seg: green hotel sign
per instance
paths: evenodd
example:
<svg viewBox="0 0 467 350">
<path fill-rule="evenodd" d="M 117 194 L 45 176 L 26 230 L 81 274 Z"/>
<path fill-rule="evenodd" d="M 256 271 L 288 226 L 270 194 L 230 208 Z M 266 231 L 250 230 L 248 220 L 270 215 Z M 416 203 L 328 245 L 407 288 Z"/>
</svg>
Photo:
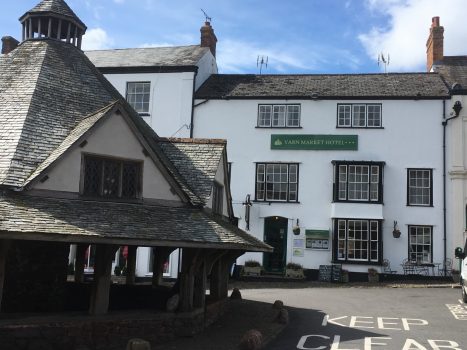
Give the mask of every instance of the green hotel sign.
<svg viewBox="0 0 467 350">
<path fill-rule="evenodd" d="M 279 135 L 274 133 L 271 137 L 271 149 L 284 150 L 358 150 L 358 135 L 305 135 L 301 134 L 291 135 L 283 134 Z"/>
</svg>

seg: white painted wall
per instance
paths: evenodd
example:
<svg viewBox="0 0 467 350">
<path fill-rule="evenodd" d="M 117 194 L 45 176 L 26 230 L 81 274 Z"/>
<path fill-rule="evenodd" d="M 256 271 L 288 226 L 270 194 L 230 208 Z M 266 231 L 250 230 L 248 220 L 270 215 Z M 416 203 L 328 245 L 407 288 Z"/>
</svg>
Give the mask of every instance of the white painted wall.
<svg viewBox="0 0 467 350">
<path fill-rule="evenodd" d="M 332 213 L 337 207 L 332 205 L 333 160 L 386 161 L 384 172 L 384 205 L 375 205 L 372 211 L 383 215 L 383 256 L 391 261 L 393 269 L 401 270 L 400 263 L 408 254 L 408 225 L 433 225 L 433 262 L 442 262 L 442 125 L 442 101 L 399 101 L 383 100 L 359 101 L 239 100 L 212 100 L 195 108 L 194 137 L 227 138 L 229 159 L 232 163 L 231 184 L 235 215 L 240 218 L 240 227 L 245 228 L 243 202 L 247 194 L 251 194 L 253 200 L 255 191 L 255 162 L 299 162 L 299 203 L 266 203 L 254 202 L 251 211 L 250 233 L 263 240 L 264 218 L 275 215 L 289 218 L 287 260 L 300 263 L 309 268 L 317 268 L 321 264 L 330 264 L 332 256 L 331 251 L 305 250 L 305 257 L 292 257 L 292 227 L 299 218 L 303 239 L 305 229 L 328 229 L 332 232 Z M 350 134 L 359 136 L 359 151 L 346 151 L 270 150 L 270 134 Z M 382 103 L 382 119 L 383 129 L 336 129 L 337 103 L 349 103 Z M 268 129 L 256 128 L 259 103 L 301 103 L 301 129 Z M 433 168 L 433 207 L 410 207 L 406 206 L 407 168 Z M 362 205 L 346 203 L 338 206 L 339 215 L 350 218 L 364 215 L 366 203 Z M 402 236 L 398 239 L 392 238 L 393 220 L 397 220 Z M 367 271 L 368 266 L 362 265 L 343 266 L 352 271 Z M 252 258 L 253 254 L 246 254 L 239 262 Z"/>
<path fill-rule="evenodd" d="M 223 193 L 223 207 L 222 205 L 223 211 L 223 215 L 229 217 L 228 208 L 227 196 L 225 182 L 224 161 L 222 157 L 219 163 L 215 177 L 215 181 L 222 185 L 224 190 Z M 208 200 L 206 204 L 206 208 L 212 209 L 212 188 L 211 191 L 211 195 Z"/>
<path fill-rule="evenodd" d="M 142 151 L 143 147 L 128 125 L 124 118 L 118 114 L 114 114 L 103 122 L 95 127 L 90 135 L 86 138 L 87 143 L 84 147 L 74 146 L 71 151 L 64 155 L 57 163 L 47 174 L 49 176 L 48 180 L 43 183 L 37 183 L 34 187 L 35 189 L 72 192 L 79 193 L 82 155 L 86 153 L 132 160 L 143 161 L 143 198 L 158 199 L 176 201 L 181 201 L 181 199 L 170 191 L 170 185 L 155 165 L 150 157 L 145 157 Z"/>
<path fill-rule="evenodd" d="M 217 66 L 216 59 L 212 54 L 210 50 L 199 60 L 197 65 L 198 69 L 197 75 L 195 81 L 195 91 L 199 88 L 211 74 L 217 74 L 218 70 Z"/>
<path fill-rule="evenodd" d="M 149 111 L 150 117 L 142 117 L 160 136 L 189 137 L 189 128 L 187 127 L 191 122 L 191 108 L 192 104 L 194 72 L 182 72 L 180 73 L 149 73 L 127 74 L 105 74 L 105 76 L 120 93 L 126 98 L 127 82 L 151 82 L 151 91 Z"/>
</svg>

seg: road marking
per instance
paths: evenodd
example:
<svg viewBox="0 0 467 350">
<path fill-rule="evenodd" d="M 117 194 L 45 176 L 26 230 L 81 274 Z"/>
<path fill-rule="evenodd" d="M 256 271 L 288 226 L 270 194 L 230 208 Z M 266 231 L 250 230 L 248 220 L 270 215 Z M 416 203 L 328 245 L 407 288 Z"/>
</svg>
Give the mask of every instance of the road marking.
<svg viewBox="0 0 467 350">
<path fill-rule="evenodd" d="M 461 304 L 446 304 L 446 306 L 454 317 L 454 318 L 458 320 L 462 320 L 467 321 L 467 307 Z"/>
<path fill-rule="evenodd" d="M 329 324 L 336 325 L 342 327 L 355 328 L 380 329 L 389 330 L 410 331 L 412 326 L 424 326 L 428 325 L 428 321 L 421 319 L 401 318 L 385 317 L 363 316 L 343 316 L 332 318 L 331 319 L 327 313 L 324 317 L 321 325 L 325 327 Z M 398 327 L 389 327 L 387 326 L 400 326 Z"/>
</svg>

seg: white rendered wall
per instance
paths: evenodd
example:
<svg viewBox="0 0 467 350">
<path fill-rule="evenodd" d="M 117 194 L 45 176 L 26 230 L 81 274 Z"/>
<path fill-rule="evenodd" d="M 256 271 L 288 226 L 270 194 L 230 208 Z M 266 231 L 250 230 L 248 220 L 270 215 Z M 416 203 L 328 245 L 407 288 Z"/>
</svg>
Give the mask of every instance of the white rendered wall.
<svg viewBox="0 0 467 350">
<path fill-rule="evenodd" d="M 383 224 L 383 257 L 390 260 L 393 269 L 401 270 L 400 264 L 408 254 L 408 225 L 433 225 L 433 262 L 441 262 L 443 254 L 442 247 L 443 224 L 442 201 L 442 101 L 402 101 L 374 100 L 366 101 L 228 100 L 212 100 L 195 108 L 194 137 L 227 138 L 229 159 L 232 163 L 231 172 L 231 187 L 235 215 L 240 218 L 240 227 L 245 229 L 243 201 L 248 193 L 254 200 L 255 188 L 255 162 L 299 162 L 299 203 L 268 203 L 254 202 L 251 211 L 250 233 L 263 240 L 264 217 L 279 216 L 289 218 L 287 256 L 287 261 L 299 262 L 308 268 L 317 268 L 321 264 L 330 264 L 332 257 L 331 250 L 325 251 L 305 249 L 304 257 L 292 257 L 292 227 L 298 218 L 302 228 L 300 237 L 304 238 L 304 229 L 326 229 L 332 231 L 332 212 L 335 208 L 332 203 L 333 165 L 332 160 L 385 161 L 383 185 L 384 201 L 382 206 Z M 305 134 L 358 135 L 358 151 L 270 150 L 270 134 Z M 382 129 L 336 129 L 337 103 L 382 103 Z M 299 103 L 301 107 L 301 129 L 276 129 L 256 128 L 259 103 Z M 406 205 L 407 168 L 433 168 L 433 207 L 411 207 Z M 365 204 L 339 203 L 339 215 L 349 218 L 365 216 Z M 402 234 L 400 238 L 392 238 L 393 221 L 397 221 Z M 367 271 L 368 265 L 343 265 L 351 271 Z M 246 254 L 239 262 L 252 258 L 253 254 Z M 375 205 L 375 210 L 381 214 L 381 205 Z M 260 254 L 256 254 L 256 259 L 261 259 Z"/>
<path fill-rule="evenodd" d="M 222 207 L 223 211 L 223 215 L 228 217 L 229 216 L 226 190 L 225 178 L 224 165 L 224 161 L 222 156 L 220 163 L 219 161 L 219 163 L 217 171 L 215 177 L 215 181 L 222 185 L 223 187 L 223 198 L 222 196 L 223 202 Z M 206 207 L 212 209 L 212 188 L 211 191 L 211 195 L 208 200 L 206 204 Z"/>
<path fill-rule="evenodd" d="M 199 61 L 197 65 L 198 69 L 197 75 L 195 81 L 195 90 L 197 90 L 211 74 L 217 74 L 218 70 L 216 60 L 212 54 L 209 50 Z"/>
<path fill-rule="evenodd" d="M 169 137 L 189 137 L 190 133 L 189 126 L 191 122 L 191 108 L 192 104 L 194 72 L 150 73 L 126 74 L 105 74 L 105 76 L 120 93 L 126 98 L 127 82 L 150 82 L 151 93 L 149 111 L 150 117 L 142 117 L 160 136 Z"/>
</svg>

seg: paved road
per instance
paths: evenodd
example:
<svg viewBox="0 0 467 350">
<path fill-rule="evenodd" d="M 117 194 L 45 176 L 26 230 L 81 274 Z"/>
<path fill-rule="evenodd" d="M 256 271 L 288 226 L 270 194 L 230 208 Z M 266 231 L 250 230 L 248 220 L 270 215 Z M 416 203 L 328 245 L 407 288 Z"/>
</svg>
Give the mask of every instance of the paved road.
<svg viewBox="0 0 467 350">
<path fill-rule="evenodd" d="M 263 289 L 243 290 L 242 294 L 245 299 L 269 302 L 280 299 L 289 307 L 290 323 L 286 330 L 268 346 L 266 350 L 311 349 L 348 350 L 393 349 L 414 350 L 449 349 L 467 349 L 467 305 L 460 302 L 460 289 L 440 288 L 396 288 L 309 288 L 307 289 Z"/>
</svg>

